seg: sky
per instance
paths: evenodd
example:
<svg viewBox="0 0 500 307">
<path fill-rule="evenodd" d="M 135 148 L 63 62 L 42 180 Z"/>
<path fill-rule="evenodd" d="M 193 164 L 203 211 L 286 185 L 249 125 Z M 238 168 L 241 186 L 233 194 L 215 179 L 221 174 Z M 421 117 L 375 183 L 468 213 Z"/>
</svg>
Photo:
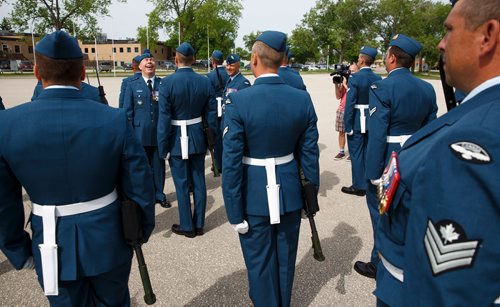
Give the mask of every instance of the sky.
<svg viewBox="0 0 500 307">
<path fill-rule="evenodd" d="M 304 14 L 308 12 L 315 4 L 317 0 L 242 0 L 243 9 L 241 18 L 239 24 L 238 36 L 235 42 L 235 47 L 243 47 L 243 36 L 255 31 L 274 30 L 280 31 L 290 34 L 296 25 L 300 24 Z M 153 9 L 153 4 L 145 0 L 128 0 L 127 3 L 119 3 L 114 1 L 110 8 L 110 17 L 103 17 L 100 21 L 100 26 L 109 39 L 131 38 L 135 37 L 137 32 L 137 27 L 147 25 L 147 18 L 146 14 Z M 6 5 L 1 7 L 0 18 L 8 14 L 10 7 Z M 160 32 L 160 39 L 164 40 L 167 38 L 165 33 Z M 7 3 L 13 3 L 13 0 L 8 0 Z"/>
</svg>

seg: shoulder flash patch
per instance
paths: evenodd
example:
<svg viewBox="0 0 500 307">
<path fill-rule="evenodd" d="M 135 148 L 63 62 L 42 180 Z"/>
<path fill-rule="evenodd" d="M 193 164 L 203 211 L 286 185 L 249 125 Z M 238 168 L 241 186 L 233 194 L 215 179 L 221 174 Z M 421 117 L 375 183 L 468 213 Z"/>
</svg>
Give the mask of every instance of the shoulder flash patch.
<svg viewBox="0 0 500 307">
<path fill-rule="evenodd" d="M 371 87 L 371 89 L 377 89 L 377 85 L 376 84 L 372 84 Z"/>
<path fill-rule="evenodd" d="M 225 102 L 225 104 L 231 104 L 231 100 L 230 99 L 226 99 Z"/>
<path fill-rule="evenodd" d="M 223 131 L 223 138 L 227 132 L 228 132 L 229 128 L 230 127 L 226 126 Z"/>
<path fill-rule="evenodd" d="M 376 107 L 373 107 L 373 108 L 369 110 L 369 116 L 373 116 L 371 115 L 376 112 Z"/>
<path fill-rule="evenodd" d="M 245 81 L 244 83 L 250 85 L 250 82 L 249 81 Z"/>
<path fill-rule="evenodd" d="M 487 151 L 480 146 L 474 143 L 463 141 L 457 142 L 449 145 L 450 149 L 455 156 L 462 160 L 473 163 L 480 164 L 485 164 L 491 162 L 491 158 Z"/>
<path fill-rule="evenodd" d="M 435 224 L 429 219 L 424 240 L 424 244 L 433 275 L 437 275 L 454 269 L 470 267 L 472 266 L 480 240 L 468 240 L 462 227 L 456 222 L 449 220 L 443 220 Z"/>
</svg>

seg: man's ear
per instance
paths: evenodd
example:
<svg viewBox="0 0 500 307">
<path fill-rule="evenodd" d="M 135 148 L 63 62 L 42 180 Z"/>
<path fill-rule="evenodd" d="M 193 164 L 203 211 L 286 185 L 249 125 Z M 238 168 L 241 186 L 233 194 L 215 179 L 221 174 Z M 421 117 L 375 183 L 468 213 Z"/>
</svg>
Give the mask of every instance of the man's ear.
<svg viewBox="0 0 500 307">
<path fill-rule="evenodd" d="M 86 76 L 86 72 L 84 64 L 83 66 L 82 64 L 81 71 L 80 81 L 84 81 Z"/>
<path fill-rule="evenodd" d="M 42 80 L 40 74 L 39 70 L 37 65 L 34 66 L 34 72 L 35 76 L 39 82 L 40 81 Z"/>
<path fill-rule="evenodd" d="M 500 43 L 500 21 L 491 19 L 487 21 L 477 29 L 477 30 L 481 36 L 480 49 L 481 55 L 486 54 L 497 48 Z"/>
</svg>

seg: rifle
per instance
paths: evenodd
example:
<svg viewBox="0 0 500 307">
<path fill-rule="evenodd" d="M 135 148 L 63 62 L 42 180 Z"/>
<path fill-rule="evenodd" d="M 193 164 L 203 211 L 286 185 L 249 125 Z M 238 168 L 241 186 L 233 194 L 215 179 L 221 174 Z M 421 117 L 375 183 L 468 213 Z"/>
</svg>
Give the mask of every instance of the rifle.
<svg viewBox="0 0 500 307">
<path fill-rule="evenodd" d="M 208 149 L 211 157 L 212 163 L 212 168 L 214 175 L 214 177 L 218 177 L 220 176 L 214 154 L 215 137 L 214 132 L 208 125 L 208 123 L 205 117 L 203 117 L 203 128 L 207 142 L 208 146 Z"/>
<path fill-rule="evenodd" d="M 317 188 L 313 184 L 306 180 L 303 172 L 302 168 L 299 168 L 299 172 L 302 188 L 303 197 L 305 202 L 305 206 L 304 209 L 309 221 L 311 229 L 311 233 L 312 247 L 314 252 L 313 255 L 314 259 L 321 262 L 325 260 L 325 256 L 323 254 L 314 218 L 315 214 L 319 211 L 319 205 L 317 197 Z"/>
<path fill-rule="evenodd" d="M 96 61 L 96 67 L 95 65 L 96 71 L 96 75 L 98 83 L 98 89 L 100 98 L 102 103 L 109 105 L 109 104 L 106 98 L 105 97 L 106 93 L 105 95 L 104 89 L 100 82 L 99 73 L 99 69 Z"/>
<path fill-rule="evenodd" d="M 134 249 L 138 263 L 139 270 L 145 294 L 144 296 L 144 300 L 147 305 L 153 305 L 156 301 L 156 297 L 153 291 L 147 268 L 142 250 L 143 237 L 142 218 L 142 212 L 139 205 L 133 201 L 125 198 L 122 202 L 122 208 L 121 206 L 122 216 L 123 232 L 126 243 Z"/>
<path fill-rule="evenodd" d="M 457 104 L 457 103 L 453 89 L 454 88 L 447 84 L 446 79 L 446 74 L 444 70 L 444 66 L 442 54 L 441 53 L 439 60 L 439 71 L 442 85 L 446 104 L 448 112 L 449 111 L 458 105 Z"/>
</svg>

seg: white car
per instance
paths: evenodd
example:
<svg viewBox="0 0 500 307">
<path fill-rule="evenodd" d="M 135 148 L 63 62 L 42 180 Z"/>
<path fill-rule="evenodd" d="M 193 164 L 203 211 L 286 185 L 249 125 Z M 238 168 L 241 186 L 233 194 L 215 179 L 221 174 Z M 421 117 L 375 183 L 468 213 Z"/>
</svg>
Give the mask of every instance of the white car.
<svg viewBox="0 0 500 307">
<path fill-rule="evenodd" d="M 314 71 L 319 70 L 319 68 L 315 66 L 311 65 L 307 66 L 307 67 L 309 71 Z"/>
</svg>

